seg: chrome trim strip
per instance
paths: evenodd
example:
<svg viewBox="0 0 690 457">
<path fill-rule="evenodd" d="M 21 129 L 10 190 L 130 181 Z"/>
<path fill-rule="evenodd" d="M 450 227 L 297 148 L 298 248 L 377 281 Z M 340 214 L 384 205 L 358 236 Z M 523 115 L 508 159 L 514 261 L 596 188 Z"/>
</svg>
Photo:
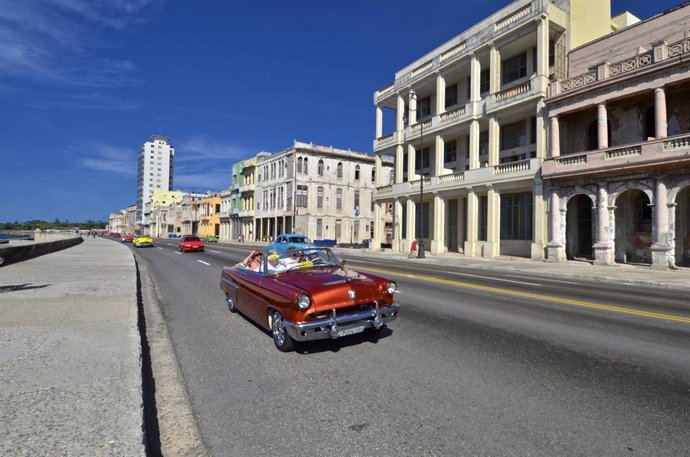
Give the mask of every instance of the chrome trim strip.
<svg viewBox="0 0 690 457">
<path fill-rule="evenodd" d="M 234 282 L 222 276 L 221 278 L 221 282 L 224 282 L 231 286 L 231 287 L 238 288 L 238 285 Z"/>
</svg>

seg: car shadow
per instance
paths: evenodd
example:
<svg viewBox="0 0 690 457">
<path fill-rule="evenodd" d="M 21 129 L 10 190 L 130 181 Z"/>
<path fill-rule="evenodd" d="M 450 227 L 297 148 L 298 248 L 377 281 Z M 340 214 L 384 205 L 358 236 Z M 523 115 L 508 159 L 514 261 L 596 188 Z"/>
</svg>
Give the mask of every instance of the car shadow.
<svg viewBox="0 0 690 457">
<path fill-rule="evenodd" d="M 52 284 L 34 285 L 31 283 L 27 283 L 23 284 L 18 284 L 14 285 L 0 286 L 0 293 L 6 293 L 19 291 L 44 288 L 49 286 Z"/>
</svg>

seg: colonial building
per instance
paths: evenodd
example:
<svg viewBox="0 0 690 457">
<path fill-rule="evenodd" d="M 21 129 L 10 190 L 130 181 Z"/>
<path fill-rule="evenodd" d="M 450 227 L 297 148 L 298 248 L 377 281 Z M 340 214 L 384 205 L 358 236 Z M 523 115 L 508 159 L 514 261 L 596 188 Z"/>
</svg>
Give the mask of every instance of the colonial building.
<svg viewBox="0 0 690 457">
<path fill-rule="evenodd" d="M 548 259 L 555 262 L 570 259 L 591 259 L 596 263 L 635 262 L 661 267 L 690 264 L 690 103 L 690 37 L 690 5 L 687 3 L 573 50 L 568 54 L 569 78 L 551 84 L 551 94 L 547 101 L 550 129 L 550 158 L 544 162 L 542 174 L 550 201 Z"/>
<path fill-rule="evenodd" d="M 375 180 L 382 174 L 386 183 L 392 171 L 392 163 L 379 159 L 376 167 L 373 156 L 363 153 L 295 141 L 292 147 L 271 155 L 258 155 L 256 159 L 256 170 L 254 228 L 253 232 L 258 240 L 268 240 L 282 233 L 291 232 L 303 233 L 312 239 L 333 239 L 342 244 L 358 244 L 372 238 L 374 214 L 372 198 Z M 386 224 L 383 215 L 381 215 L 382 224 Z"/>
<path fill-rule="evenodd" d="M 180 203 L 183 194 L 182 191 L 170 191 L 159 189 L 153 191 L 150 201 L 146 206 L 149 208 L 148 219 L 149 235 L 153 237 L 167 237 L 168 233 L 174 233 L 174 218 L 172 215 L 171 208 Z"/>
<path fill-rule="evenodd" d="M 604 35 L 625 24 L 627 16 L 611 18 L 609 0 L 519 0 L 514 2 L 398 71 L 393 81 L 374 93 L 376 109 L 376 134 L 374 150 L 377 157 L 391 155 L 395 157 L 394 181 L 390 186 L 382 181 L 386 174 L 377 174 L 376 214 L 383 214 L 387 206 L 393 206 L 393 250 L 408 251 L 412 239 L 421 239 L 432 254 L 455 252 L 491 258 L 502 254 L 544 259 L 546 243 L 546 208 L 539 171 L 542 160 L 546 157 L 546 133 L 544 103 L 550 79 L 564 78 L 566 69 L 565 58 L 568 50 Z M 375 228 L 374 248 L 383 241 L 383 228 Z"/>
<path fill-rule="evenodd" d="M 221 223 L 225 228 L 221 228 L 222 238 L 237 240 L 241 234 L 245 241 L 254 240 L 254 210 L 255 206 L 256 168 L 257 158 L 271 156 L 266 152 L 260 152 L 257 156 L 234 163 L 232 167 L 232 184 L 226 198 L 223 208 L 227 208 L 227 213 L 223 211 L 223 215 L 227 214 L 227 219 L 222 218 Z M 227 223 L 227 227 L 222 224 Z"/>
<path fill-rule="evenodd" d="M 208 236 L 214 236 L 219 237 L 220 233 L 220 221 L 219 214 L 221 210 L 221 199 L 219 194 L 212 194 L 200 200 L 199 205 L 199 228 L 198 235 L 203 237 Z"/>
</svg>

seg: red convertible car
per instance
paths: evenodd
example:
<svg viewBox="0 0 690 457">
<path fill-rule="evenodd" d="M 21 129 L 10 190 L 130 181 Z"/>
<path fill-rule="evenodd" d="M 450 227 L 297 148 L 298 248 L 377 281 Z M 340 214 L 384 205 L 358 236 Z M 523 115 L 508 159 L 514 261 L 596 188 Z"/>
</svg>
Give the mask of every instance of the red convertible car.
<svg viewBox="0 0 690 457">
<path fill-rule="evenodd" d="M 198 236 L 194 235 L 184 235 L 179 243 L 179 250 L 183 252 L 194 251 L 204 251 L 204 244 L 202 240 Z"/>
<path fill-rule="evenodd" d="M 366 329 L 380 330 L 385 324 L 397 318 L 399 306 L 395 301 L 396 283 L 385 278 L 348 269 L 328 248 L 311 248 L 280 252 L 264 252 L 259 262 L 253 263 L 249 258 L 236 266 L 222 268 L 220 286 L 226 297 L 227 304 L 231 312 L 239 311 L 269 331 L 277 348 L 284 352 L 292 350 L 295 342 L 337 338 L 362 332 Z"/>
</svg>

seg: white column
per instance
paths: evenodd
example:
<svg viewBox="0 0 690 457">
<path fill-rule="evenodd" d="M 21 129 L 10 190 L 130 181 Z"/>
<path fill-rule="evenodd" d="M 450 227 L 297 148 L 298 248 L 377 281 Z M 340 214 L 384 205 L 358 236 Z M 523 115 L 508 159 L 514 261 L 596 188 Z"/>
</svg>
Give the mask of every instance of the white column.
<svg viewBox="0 0 690 457">
<path fill-rule="evenodd" d="M 478 234 L 478 198 L 475 192 L 470 189 L 467 196 L 467 241 L 465 241 L 465 255 L 470 256 L 476 256 L 476 249 Z"/>
<path fill-rule="evenodd" d="M 477 56 L 473 53 L 471 53 L 470 74 L 470 102 L 479 102 L 481 97 L 480 91 L 481 75 L 481 68 L 479 60 Z"/>
<path fill-rule="evenodd" d="M 496 258 L 500 253 L 500 194 L 495 188 L 490 187 L 487 193 L 487 243 L 485 244 L 486 248 L 484 254 L 484 258 Z"/>
<path fill-rule="evenodd" d="M 546 205 L 544 199 L 543 181 L 539 178 L 535 178 L 533 193 L 533 240 L 531 248 L 531 260 L 544 260 L 544 250 L 548 236 L 547 231 L 548 222 L 546 216 Z"/>
<path fill-rule="evenodd" d="M 405 101 L 402 95 L 398 93 L 397 98 L 396 121 L 396 128 L 397 132 L 402 132 L 404 125 L 403 118 L 405 111 Z"/>
<path fill-rule="evenodd" d="M 656 138 L 667 138 L 667 120 L 666 101 L 665 92 L 663 87 L 659 87 L 654 89 L 655 103 L 655 122 Z"/>
<path fill-rule="evenodd" d="M 380 187 L 382 182 L 383 177 L 382 176 L 382 160 L 380 155 L 376 154 L 375 157 L 375 185 L 376 187 Z"/>
<path fill-rule="evenodd" d="M 537 64 L 536 73 L 539 79 L 539 89 L 545 94 L 548 86 L 548 64 L 549 42 L 549 25 L 546 16 L 542 16 L 537 19 L 538 23 L 537 28 L 537 44 L 536 48 L 537 54 Z"/>
<path fill-rule="evenodd" d="M 393 225 L 393 242 L 392 249 L 397 252 L 402 252 L 405 250 L 401 244 L 402 230 L 402 214 L 403 214 L 401 202 L 396 198 L 394 202 Z"/>
<path fill-rule="evenodd" d="M 614 263 L 614 253 L 611 241 L 612 228 L 611 209 L 608 205 L 608 193 L 605 185 L 601 184 L 598 188 L 597 201 L 596 239 L 593 247 L 595 256 L 595 264 L 607 265 Z"/>
<path fill-rule="evenodd" d="M 431 254 L 436 255 L 445 252 L 445 243 L 444 239 L 445 235 L 445 200 L 437 193 L 435 193 L 433 199 L 433 228 L 431 244 Z"/>
<path fill-rule="evenodd" d="M 538 101 L 537 105 L 535 129 L 536 129 L 536 152 L 537 158 L 545 159 L 547 156 L 546 127 L 545 106 L 543 99 Z"/>
<path fill-rule="evenodd" d="M 381 246 L 381 242 L 383 235 L 383 226 L 384 224 L 382 203 L 376 203 L 374 206 L 374 217 L 372 223 L 374 226 L 374 231 L 372 243 L 369 249 L 376 250 L 380 250 Z"/>
<path fill-rule="evenodd" d="M 440 135 L 435 135 L 435 149 L 434 168 L 433 172 L 431 176 L 440 176 L 444 174 L 444 149 L 445 143 L 443 137 Z"/>
<path fill-rule="evenodd" d="M 376 105 L 376 138 L 380 138 L 382 136 L 383 122 L 383 112 L 382 108 L 378 105 Z"/>
<path fill-rule="evenodd" d="M 413 239 L 417 238 L 416 229 L 416 220 L 417 216 L 416 211 L 416 203 L 411 199 L 407 199 L 407 220 L 406 243 L 404 247 L 404 252 L 409 252 L 410 243 Z"/>
<path fill-rule="evenodd" d="M 415 180 L 418 176 L 415 172 L 416 151 L 413 144 L 408 144 L 408 182 Z"/>
<path fill-rule="evenodd" d="M 652 255 L 652 266 L 656 268 L 667 268 L 671 266 L 671 261 L 670 250 L 672 249 L 669 237 L 669 217 L 668 198 L 666 185 L 662 179 L 657 178 L 655 189 L 653 215 L 653 243 L 651 247 Z"/>
<path fill-rule="evenodd" d="M 443 75 L 439 73 L 436 79 L 436 113 L 439 114 L 445 112 L 445 94 L 446 84 L 445 79 Z"/>
<path fill-rule="evenodd" d="M 489 166 L 494 166 L 498 165 L 499 161 L 500 135 L 500 127 L 494 115 L 489 118 L 489 128 L 488 137 L 489 142 L 488 145 L 489 153 L 488 151 Z"/>
<path fill-rule="evenodd" d="M 552 262 L 560 262 L 565 261 L 565 253 L 561 233 L 562 235 L 560 204 L 560 198 L 556 190 L 552 190 L 550 195 L 548 235 L 549 241 L 547 245 L 547 261 Z"/>
<path fill-rule="evenodd" d="M 557 116 L 551 116 L 550 119 L 550 157 L 552 158 L 560 156 L 560 142 L 559 121 Z"/>
<path fill-rule="evenodd" d="M 598 127 L 598 149 L 605 149 L 609 147 L 608 140 L 608 129 L 607 114 L 606 105 L 602 103 L 598 105 L 597 125 Z"/>
<path fill-rule="evenodd" d="M 469 141 L 470 153 L 469 166 L 470 170 L 473 170 L 479 168 L 479 144 L 480 130 L 479 121 L 475 119 L 471 121 L 470 128 L 470 143 Z"/>
<path fill-rule="evenodd" d="M 403 169 L 404 153 L 404 149 L 403 145 L 397 145 L 394 165 L 395 171 L 395 183 L 398 184 L 403 182 Z"/>
<path fill-rule="evenodd" d="M 410 90 L 408 101 L 409 106 L 408 109 L 409 125 L 412 126 L 417 120 L 419 114 L 417 108 L 417 98 L 413 90 Z"/>
<path fill-rule="evenodd" d="M 501 70 L 500 51 L 496 47 L 494 43 L 490 43 L 490 92 L 492 95 L 500 91 L 501 84 L 501 80 L 500 76 Z"/>
</svg>

